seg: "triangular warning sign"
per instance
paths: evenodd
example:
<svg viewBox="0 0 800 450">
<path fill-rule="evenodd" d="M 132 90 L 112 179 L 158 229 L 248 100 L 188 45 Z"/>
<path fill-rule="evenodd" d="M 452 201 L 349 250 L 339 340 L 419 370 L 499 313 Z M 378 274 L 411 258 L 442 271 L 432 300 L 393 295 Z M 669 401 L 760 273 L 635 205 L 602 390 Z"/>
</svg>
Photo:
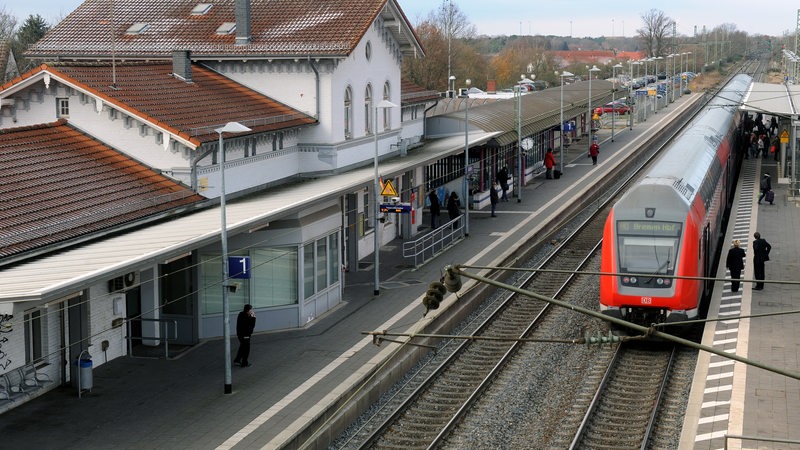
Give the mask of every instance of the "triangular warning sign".
<svg viewBox="0 0 800 450">
<path fill-rule="evenodd" d="M 387 196 L 396 197 L 399 195 L 398 194 L 391 180 L 386 180 L 384 183 L 383 188 L 380 195 L 383 196 Z"/>
</svg>

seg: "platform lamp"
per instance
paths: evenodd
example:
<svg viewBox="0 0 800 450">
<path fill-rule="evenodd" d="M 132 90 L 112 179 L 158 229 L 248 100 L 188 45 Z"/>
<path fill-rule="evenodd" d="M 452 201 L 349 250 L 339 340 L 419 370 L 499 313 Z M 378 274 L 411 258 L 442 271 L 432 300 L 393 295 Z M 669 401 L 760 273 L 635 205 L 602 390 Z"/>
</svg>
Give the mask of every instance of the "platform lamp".
<svg viewBox="0 0 800 450">
<path fill-rule="evenodd" d="M 563 94 L 564 78 L 574 76 L 574 74 L 566 71 L 562 71 L 559 76 L 560 76 L 561 85 L 560 90 L 560 111 L 559 140 L 561 149 L 560 152 L 560 170 L 563 174 L 564 162 L 564 155 L 565 151 L 564 142 L 564 123 L 563 110 L 564 98 Z"/>
<path fill-rule="evenodd" d="M 469 186 L 468 176 L 469 158 L 469 91 L 471 83 L 471 79 L 467 78 L 465 81 L 466 87 L 463 92 L 463 94 L 458 96 L 463 99 L 465 103 L 465 144 L 464 169 L 463 194 L 465 201 L 465 223 L 464 228 L 466 236 L 469 236 L 469 211 L 470 207 Z"/>
<path fill-rule="evenodd" d="M 374 198 L 373 202 L 374 206 L 374 296 L 380 295 L 379 272 L 379 260 L 380 238 L 379 226 L 380 222 L 380 208 L 378 199 L 380 195 L 380 180 L 378 166 L 379 157 L 378 136 L 378 110 L 396 107 L 397 105 L 385 99 L 375 105 L 374 138 L 375 149 L 374 162 Z"/>
<path fill-rule="evenodd" d="M 230 321 L 229 288 L 231 288 L 228 279 L 229 275 L 228 260 L 228 250 L 226 216 L 225 166 L 225 155 L 223 139 L 223 133 L 239 133 L 252 131 L 251 129 L 237 122 L 229 122 L 223 127 L 215 129 L 219 136 L 220 170 L 220 175 L 221 179 L 220 186 L 221 230 L 222 262 L 222 292 L 223 314 L 224 353 L 225 361 L 224 394 L 232 394 L 231 356 L 231 348 L 230 339 L 231 335 L 230 326 Z"/>
<path fill-rule="evenodd" d="M 598 72 L 602 69 L 597 68 L 594 64 L 592 68 L 588 69 L 589 84 L 588 101 L 588 113 L 589 133 L 589 137 L 590 145 L 593 137 L 593 133 L 592 128 L 593 127 L 592 120 L 593 116 L 592 105 L 592 84 L 593 72 Z"/>
<path fill-rule="evenodd" d="M 633 66 L 636 65 L 637 67 L 637 76 L 639 70 L 638 66 L 642 63 L 638 61 L 629 60 L 630 68 L 631 79 L 629 83 L 629 94 L 628 103 L 631 108 L 633 108 L 633 111 L 629 112 L 630 126 L 630 130 L 633 131 L 634 121 L 634 112 L 638 113 L 638 105 L 636 105 L 633 88 L 634 81 L 633 72 Z"/>
<path fill-rule="evenodd" d="M 615 126 L 615 118 L 616 114 L 614 110 L 616 106 L 615 99 L 615 94 L 617 81 L 616 74 L 616 69 L 622 69 L 623 67 L 619 62 L 612 67 L 612 123 L 611 142 L 614 142 Z"/>
</svg>

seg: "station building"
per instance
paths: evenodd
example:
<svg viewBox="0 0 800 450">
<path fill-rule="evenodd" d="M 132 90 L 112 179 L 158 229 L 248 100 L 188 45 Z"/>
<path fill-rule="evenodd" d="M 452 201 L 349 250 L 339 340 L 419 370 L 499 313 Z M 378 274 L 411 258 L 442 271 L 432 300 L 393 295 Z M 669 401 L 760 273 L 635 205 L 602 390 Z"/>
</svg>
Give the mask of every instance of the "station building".
<svg viewBox="0 0 800 450">
<path fill-rule="evenodd" d="M 467 202 L 476 209 L 488 203 L 488 188 L 498 168 L 508 167 L 518 182 L 527 183 L 540 172 L 545 149 L 561 147 L 560 114 L 572 122 L 571 143 L 589 132 L 586 82 L 468 108 L 471 99 L 446 99 L 400 80 L 403 59 L 425 54 L 396 1 L 367 0 L 328 2 L 314 11 L 293 1 L 232 0 L 212 3 L 119 0 L 109 12 L 106 1 L 88 0 L 28 51 L 43 65 L 0 86 L 0 151 L 8 164 L 3 173 L 4 218 L 0 220 L 0 332 L 0 373 L 12 380 L 22 367 L 33 367 L 62 384 L 76 379 L 77 359 L 87 351 L 98 364 L 145 349 L 170 350 L 223 335 L 223 289 L 228 289 L 232 319 L 244 304 L 252 304 L 258 316 L 257 332 L 306 326 L 339 304 L 348 272 L 370 269 L 366 262 L 376 247 L 425 233 L 422 217 L 428 191 L 460 192 L 468 177 Z M 375 165 L 382 182 L 391 182 L 410 214 L 381 214 L 375 207 Z M 230 286 L 222 286 L 222 216 L 227 234 Z M 610 97 L 611 83 L 597 79 L 592 100 L 597 105 Z M 250 130 L 232 134 L 221 130 L 231 121 Z"/>
</svg>

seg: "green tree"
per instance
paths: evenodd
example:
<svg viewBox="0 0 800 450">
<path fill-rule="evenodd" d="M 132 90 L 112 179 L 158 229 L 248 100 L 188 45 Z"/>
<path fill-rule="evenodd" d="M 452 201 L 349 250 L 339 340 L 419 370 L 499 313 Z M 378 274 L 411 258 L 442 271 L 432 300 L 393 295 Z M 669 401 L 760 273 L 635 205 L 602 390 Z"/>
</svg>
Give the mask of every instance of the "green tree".
<svg viewBox="0 0 800 450">
<path fill-rule="evenodd" d="M 16 33 L 16 38 L 13 46 L 18 57 L 18 64 L 21 72 L 28 72 L 37 62 L 24 57 L 23 53 L 31 45 L 35 43 L 39 40 L 49 31 L 51 27 L 39 14 L 35 15 L 30 15 L 25 21 Z"/>
</svg>

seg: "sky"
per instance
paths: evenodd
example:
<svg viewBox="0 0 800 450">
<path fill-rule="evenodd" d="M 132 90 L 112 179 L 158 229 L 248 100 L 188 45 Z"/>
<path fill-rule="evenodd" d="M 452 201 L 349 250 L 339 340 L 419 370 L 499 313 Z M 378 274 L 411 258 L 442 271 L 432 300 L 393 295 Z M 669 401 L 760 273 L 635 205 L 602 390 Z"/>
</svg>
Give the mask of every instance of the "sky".
<svg viewBox="0 0 800 450">
<path fill-rule="evenodd" d="M 779 36 L 795 28 L 799 10 L 782 1 L 760 4 L 751 0 L 727 0 L 723 2 L 703 0 L 670 0 L 660 5 L 618 1 L 580 0 L 535 1 L 530 0 L 396 0 L 413 25 L 419 22 L 444 1 L 452 1 L 476 27 L 479 34 L 491 35 L 536 34 L 581 37 L 619 36 L 632 37 L 642 25 L 641 15 L 655 7 L 676 21 L 678 35 L 693 35 L 695 25 L 700 33 L 704 25 L 708 29 L 724 23 L 735 24 L 737 29 L 752 34 Z M 38 14 L 51 23 L 63 18 L 80 4 L 82 0 L 3 0 L 0 4 L 0 9 L 17 17 L 20 24 L 31 14 Z"/>
</svg>

